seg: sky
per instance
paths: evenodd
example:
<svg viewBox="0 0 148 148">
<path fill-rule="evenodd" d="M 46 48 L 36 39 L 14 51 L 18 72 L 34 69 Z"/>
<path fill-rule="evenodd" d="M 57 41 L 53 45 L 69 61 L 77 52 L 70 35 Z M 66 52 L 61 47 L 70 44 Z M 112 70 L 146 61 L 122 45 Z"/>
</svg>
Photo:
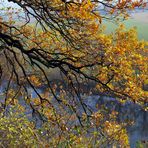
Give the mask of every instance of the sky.
<svg viewBox="0 0 148 148">
<path fill-rule="evenodd" d="M 20 8 L 18 5 L 12 2 L 8 2 L 7 0 L 0 0 L 0 8 L 10 7 L 13 6 L 13 8 Z"/>
</svg>

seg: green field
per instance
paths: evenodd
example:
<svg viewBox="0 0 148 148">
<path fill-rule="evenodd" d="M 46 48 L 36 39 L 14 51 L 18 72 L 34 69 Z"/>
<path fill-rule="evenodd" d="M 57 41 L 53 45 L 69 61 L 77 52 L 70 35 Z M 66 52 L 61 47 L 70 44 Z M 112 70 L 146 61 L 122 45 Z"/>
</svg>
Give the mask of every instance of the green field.
<svg viewBox="0 0 148 148">
<path fill-rule="evenodd" d="M 139 39 L 143 39 L 148 41 L 148 23 L 145 23 L 134 19 L 130 19 L 123 22 L 124 25 L 125 23 L 126 28 L 136 27 L 137 29 L 137 31 Z M 106 31 L 104 32 L 109 33 L 110 33 L 114 31 L 118 26 L 117 24 L 110 22 L 104 22 L 104 24 L 106 27 Z"/>
</svg>

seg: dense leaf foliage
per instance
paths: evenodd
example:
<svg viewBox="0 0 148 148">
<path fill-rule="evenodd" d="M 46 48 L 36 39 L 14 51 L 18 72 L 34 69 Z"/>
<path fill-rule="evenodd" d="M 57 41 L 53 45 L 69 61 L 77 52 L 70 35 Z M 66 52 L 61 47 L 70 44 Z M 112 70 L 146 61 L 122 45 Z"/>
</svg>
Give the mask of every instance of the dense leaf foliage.
<svg viewBox="0 0 148 148">
<path fill-rule="evenodd" d="M 104 32 L 103 19 L 112 20 L 119 23 L 120 21 L 128 18 L 128 12 L 138 7 L 143 9 L 147 3 L 143 0 L 136 1 L 128 0 L 106 0 L 102 1 L 94 0 L 69 1 L 57 0 L 34 0 L 30 1 L 22 0 L 8 0 L 20 6 L 20 10 L 12 7 L 0 9 L 3 15 L 0 15 L 0 73 L 1 83 L 3 87 L 3 97 L 2 106 L 5 110 L 9 110 L 10 106 L 16 104 L 21 104 L 22 99 L 29 107 L 34 116 L 38 116 L 42 121 L 47 123 L 43 124 L 43 133 L 47 133 L 45 140 L 49 147 L 49 143 L 53 146 L 60 145 L 65 146 L 65 144 L 70 147 L 79 143 L 80 147 L 84 145 L 92 146 L 93 144 L 97 147 L 104 144 L 109 144 L 114 142 L 117 144 L 128 146 L 128 140 L 126 132 L 121 126 L 126 126 L 118 123 L 115 119 L 114 112 L 106 119 L 105 116 L 109 114 L 101 111 L 102 109 L 94 113 L 85 103 L 85 99 L 84 94 L 96 93 L 99 95 L 106 95 L 115 97 L 122 102 L 128 100 L 141 104 L 146 110 L 147 100 L 147 92 L 142 88 L 148 77 L 148 56 L 147 58 L 148 44 L 146 41 L 139 41 L 137 37 L 136 29 L 132 27 L 129 31 L 121 24 L 113 34 L 106 35 Z M 3 128 L 2 132 L 10 145 L 20 145 L 24 141 L 23 145 L 30 145 L 39 142 L 35 139 L 28 141 L 33 136 L 30 124 L 26 119 L 12 117 L 8 117 L 1 118 L 0 123 Z M 38 88 L 46 87 L 46 92 L 41 94 Z M 29 92 L 30 87 L 37 97 L 32 97 L 32 93 Z M 88 87 L 92 84 L 91 88 L 85 91 L 84 85 Z M 54 74 L 58 81 L 51 79 Z M 20 126 L 24 129 L 22 134 L 20 131 Z M 15 132 L 17 137 L 11 139 Z M 11 123 L 7 131 L 5 127 Z M 15 140 L 20 138 L 19 143 Z"/>
</svg>

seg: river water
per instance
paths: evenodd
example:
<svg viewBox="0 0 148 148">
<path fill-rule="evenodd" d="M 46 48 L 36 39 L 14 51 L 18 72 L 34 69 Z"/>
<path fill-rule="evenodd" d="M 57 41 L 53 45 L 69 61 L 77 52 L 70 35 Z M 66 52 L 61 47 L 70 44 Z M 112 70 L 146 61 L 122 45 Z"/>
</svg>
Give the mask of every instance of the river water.
<svg viewBox="0 0 148 148">
<path fill-rule="evenodd" d="M 139 105 L 129 101 L 125 102 L 124 104 L 119 102 L 119 101 L 114 98 L 109 97 L 105 96 L 100 96 L 96 94 L 95 95 L 91 94 L 93 95 L 82 95 L 82 98 L 86 98 L 84 100 L 87 106 L 93 110 L 95 112 L 99 109 L 95 106 L 101 105 L 105 106 L 110 112 L 113 111 L 113 110 L 118 112 L 117 120 L 120 122 L 134 121 L 133 122 L 135 123 L 133 125 L 129 125 L 127 128 L 127 130 L 129 138 L 131 148 L 135 148 L 136 146 L 136 142 L 139 141 L 148 141 L 148 111 L 146 111 Z M 37 96 L 34 91 L 30 88 L 28 88 L 28 90 L 30 93 L 32 98 L 36 98 Z M 45 88 L 39 88 L 37 91 L 42 94 L 46 93 Z M 31 114 L 32 112 L 29 107 L 30 106 L 26 106 L 27 112 L 26 110 L 26 114 Z M 4 90 L 4 84 L 0 86 L 0 95 Z M 20 99 L 21 105 L 22 103 L 25 107 L 25 101 L 24 103 L 23 99 Z M 0 96 L 0 102 L 3 102 L 3 98 L 4 97 Z M 37 126 L 41 126 L 38 118 L 37 123 L 38 121 Z M 53 100 L 55 100 L 54 98 Z"/>
<path fill-rule="evenodd" d="M 132 148 L 136 148 L 136 143 L 139 141 L 147 141 L 148 143 L 148 111 L 146 111 L 139 105 L 132 102 L 128 101 L 124 103 L 121 103 L 115 99 L 110 97 L 106 96 L 92 95 L 86 96 L 83 95 L 80 97 L 84 98 L 86 105 L 90 108 L 95 112 L 98 110 L 98 106 L 96 109 L 96 106 L 101 105 L 105 106 L 110 112 L 113 111 L 113 110 L 118 112 L 118 114 L 117 118 L 118 122 L 122 122 L 132 121 L 134 124 L 127 126 L 127 129 L 126 127 L 128 134 L 130 143 L 130 147 Z M 33 98 L 37 96 L 36 95 L 32 90 L 29 91 L 32 91 L 32 96 Z M 44 93 L 44 90 L 39 90 L 40 93 Z"/>
</svg>

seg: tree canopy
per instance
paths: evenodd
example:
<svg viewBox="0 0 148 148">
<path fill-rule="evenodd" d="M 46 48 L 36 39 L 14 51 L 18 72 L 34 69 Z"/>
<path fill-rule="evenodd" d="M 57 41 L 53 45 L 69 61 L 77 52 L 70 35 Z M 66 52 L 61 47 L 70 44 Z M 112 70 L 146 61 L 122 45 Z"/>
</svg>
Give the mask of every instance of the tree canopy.
<svg viewBox="0 0 148 148">
<path fill-rule="evenodd" d="M 24 99 L 31 107 L 33 111 L 39 113 L 41 116 L 43 114 L 52 121 L 60 117 L 52 117 L 55 115 L 49 115 L 50 110 L 54 111 L 56 107 L 52 103 L 52 101 L 45 95 L 47 94 L 42 95 L 39 93 L 38 88 L 45 85 L 49 92 L 60 105 L 63 104 L 74 112 L 81 123 L 81 115 L 78 109 L 80 103 L 85 113 L 89 118 L 88 109 L 81 95 L 83 91 L 82 84 L 88 86 L 92 83 L 94 83 L 92 90 L 100 94 L 107 95 L 115 97 L 120 100 L 131 100 L 142 105 L 147 104 L 147 92 L 143 90 L 144 83 L 148 78 L 148 59 L 147 55 L 148 45 L 147 41 L 139 41 L 135 28 L 127 30 L 122 23 L 119 22 L 129 17 L 128 12 L 133 10 L 136 8 L 142 8 L 146 7 L 146 2 L 143 0 L 132 1 L 134 0 L 106 0 L 102 1 L 96 0 L 33 0 L 9 0 L 9 2 L 13 2 L 20 6 L 20 10 L 12 7 L 6 8 L 1 8 L 0 21 L 0 72 L 1 84 L 5 79 L 6 83 L 6 87 L 4 91 L 4 101 L 3 105 L 5 109 L 9 104 L 13 104 L 19 95 L 24 95 Z M 117 22 L 120 24 L 117 30 L 113 33 L 108 35 L 104 33 L 104 28 L 103 24 L 104 20 Z M 62 85 L 55 84 L 53 85 L 50 77 L 53 70 L 58 73 L 63 80 Z M 28 91 L 28 87 L 31 87 L 33 91 L 37 94 L 37 99 L 31 99 Z M 58 89 L 61 95 L 57 95 L 56 89 Z M 62 124 L 59 128 L 67 129 Z M 43 112 L 41 108 L 46 108 Z M 96 118 L 101 117 L 97 115 Z"/>
<path fill-rule="evenodd" d="M 142 85 L 147 73 L 147 58 L 144 54 L 146 52 L 146 42 L 138 40 L 135 29 L 127 30 L 121 24 L 114 34 L 108 35 L 104 35 L 101 23 L 103 19 L 110 19 L 117 18 L 121 19 L 127 16 L 127 10 L 131 10 L 137 7 L 143 7 L 147 4 L 142 0 L 138 1 L 115 1 L 117 2 L 109 1 L 63 1 L 59 0 L 51 1 L 18 1 L 12 0 L 12 2 L 17 3 L 23 10 L 23 12 L 13 10 L 13 7 L 5 10 L 8 15 L 6 21 L 1 15 L 1 30 L 0 34 L 1 42 L 1 55 L 5 62 L 1 62 L 1 76 L 3 71 L 9 71 L 11 77 L 16 80 L 19 85 L 21 78 L 19 77 L 23 77 L 28 81 L 30 85 L 35 85 L 28 79 L 27 74 L 34 70 L 38 70 L 43 72 L 42 76 L 46 78 L 44 68 L 57 68 L 66 76 L 68 80 L 75 81 L 77 76 L 80 79 L 86 78 L 97 82 L 97 87 L 103 89 L 108 92 L 114 93 L 123 97 L 127 97 L 137 101 L 145 100 L 145 93 L 142 89 Z M 25 13 L 25 16 L 20 16 L 21 22 L 15 21 L 13 11 L 15 11 L 16 17 L 19 17 L 19 13 Z M 29 23 L 33 20 L 33 24 Z M 103 9 L 101 14 L 100 9 Z"/>
</svg>

